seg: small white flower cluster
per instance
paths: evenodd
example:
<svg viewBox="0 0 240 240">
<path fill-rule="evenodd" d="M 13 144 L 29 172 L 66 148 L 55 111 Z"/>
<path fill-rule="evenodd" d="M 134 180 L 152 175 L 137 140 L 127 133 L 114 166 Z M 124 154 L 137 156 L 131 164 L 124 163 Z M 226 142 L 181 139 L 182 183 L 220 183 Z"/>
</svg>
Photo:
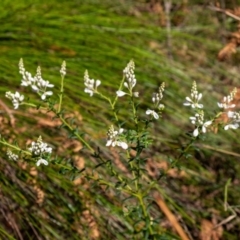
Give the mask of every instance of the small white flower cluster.
<svg viewBox="0 0 240 240">
<path fill-rule="evenodd" d="M 200 110 L 198 114 L 197 112 L 194 117 L 190 117 L 191 123 L 197 126 L 195 130 L 193 132 L 193 136 L 196 137 L 199 135 L 199 128 L 201 128 L 202 132 L 202 133 L 206 133 L 206 128 L 212 124 L 212 121 L 208 121 L 204 123 L 204 114 L 203 110 Z"/>
<path fill-rule="evenodd" d="M 14 94 L 9 91 L 10 92 L 6 92 L 5 96 L 12 101 L 14 108 L 15 109 L 17 109 L 22 102 L 23 102 L 24 98 L 24 97 L 22 94 L 21 96 L 19 92 L 15 92 L 15 94 Z"/>
<path fill-rule="evenodd" d="M 226 130 L 231 129 L 235 129 L 239 128 L 240 124 L 239 126 L 240 120 L 240 113 L 229 111 L 227 114 L 227 115 L 230 120 L 228 124 L 223 128 Z"/>
<path fill-rule="evenodd" d="M 8 149 L 7 151 L 7 155 L 10 160 L 16 161 L 20 158 L 19 157 L 18 155 L 13 153 L 12 151 Z"/>
<path fill-rule="evenodd" d="M 90 79 L 88 73 L 87 69 L 84 74 L 84 84 L 86 88 L 85 87 L 84 92 L 89 93 L 92 98 L 93 94 L 97 92 L 97 88 L 101 83 L 101 81 L 99 80 Z"/>
<path fill-rule="evenodd" d="M 201 130 L 202 133 L 206 133 L 207 129 L 212 123 L 213 121 L 211 120 L 204 122 L 204 111 L 202 110 L 203 106 L 203 104 L 200 104 L 199 101 L 200 101 L 202 97 L 202 93 L 198 93 L 197 86 L 196 82 L 194 81 L 192 86 L 191 93 L 191 97 L 186 97 L 186 101 L 184 104 L 185 106 L 189 106 L 195 110 L 196 112 L 194 116 L 190 118 L 191 123 L 195 125 L 196 127 L 194 131 L 193 132 L 193 136 L 196 137 L 198 136 L 200 132 L 199 130 Z"/>
<path fill-rule="evenodd" d="M 63 78 L 66 74 L 66 63 L 64 60 L 61 66 L 60 73 Z"/>
<path fill-rule="evenodd" d="M 49 83 L 49 81 L 44 80 L 41 75 L 41 70 L 40 66 L 38 66 L 36 75 L 33 78 L 31 74 L 32 73 L 26 72 L 24 66 L 23 61 L 24 60 L 20 59 L 19 66 L 19 71 L 22 76 L 21 85 L 27 87 L 27 86 L 31 86 L 32 90 L 36 92 L 40 95 L 42 100 L 45 100 L 47 96 L 50 96 L 54 93 L 51 91 L 47 91 L 47 88 L 51 88 L 55 86 L 54 85 Z"/>
<path fill-rule="evenodd" d="M 164 109 L 164 105 L 159 102 L 161 101 L 163 97 L 163 93 L 165 89 L 165 84 L 164 82 L 160 85 L 159 90 L 159 92 L 157 93 L 153 93 L 152 97 L 152 101 L 154 104 L 154 105 L 158 110 L 160 112 Z M 159 117 L 159 114 L 155 111 L 150 109 L 149 108 L 146 112 L 147 115 L 151 115 L 156 119 L 160 118 Z"/>
<path fill-rule="evenodd" d="M 33 157 L 37 157 L 38 160 L 37 161 L 36 165 L 39 166 L 41 164 L 48 165 L 48 161 L 45 159 L 43 157 L 44 154 L 51 154 L 52 152 L 52 148 L 48 146 L 48 144 L 43 142 L 41 137 L 40 135 L 37 141 L 38 142 L 32 142 L 30 148 L 27 149 L 32 153 Z"/>
<path fill-rule="evenodd" d="M 139 97 L 139 93 L 137 92 L 132 92 L 133 87 L 135 86 L 137 81 L 134 73 L 135 65 L 133 60 L 131 60 L 127 65 L 123 72 L 127 80 L 123 84 L 128 90 L 130 96 Z M 118 97 L 121 97 L 127 94 L 129 94 L 121 90 L 118 90 L 116 93 Z"/>
<path fill-rule="evenodd" d="M 198 93 L 197 89 L 197 85 L 195 81 L 194 80 L 191 91 L 191 95 L 190 97 L 186 97 L 186 102 L 183 104 L 186 106 L 191 106 L 193 108 L 203 108 L 203 104 L 199 104 L 199 100 L 200 101 L 202 97 L 202 93 Z"/>
<path fill-rule="evenodd" d="M 227 116 L 229 120 L 228 124 L 226 126 L 225 124 L 224 130 L 232 129 L 236 129 L 239 128 L 240 118 L 240 113 L 238 113 L 234 111 L 230 111 L 227 109 L 231 109 L 236 107 L 236 104 L 232 103 L 232 102 L 234 99 L 237 92 L 237 88 L 234 88 L 230 93 L 229 95 L 224 97 L 222 102 L 221 103 L 217 103 L 220 109 L 221 108 L 222 108 L 227 111 Z"/>
<path fill-rule="evenodd" d="M 223 102 L 219 103 L 217 103 L 219 107 L 220 108 L 227 109 L 236 107 L 234 106 L 236 105 L 231 103 L 233 100 L 237 92 L 237 88 L 234 88 L 232 92 L 230 92 L 230 95 L 226 96 L 223 98 Z"/>
<path fill-rule="evenodd" d="M 121 127 L 118 131 L 114 130 L 114 129 L 113 125 L 111 125 L 108 131 L 107 136 L 108 134 L 108 139 L 106 145 L 107 146 L 111 146 L 113 147 L 118 146 L 124 148 L 122 149 L 126 149 L 128 148 L 128 144 L 124 141 L 123 140 L 123 136 L 120 135 L 123 133 L 124 129 L 122 128 Z"/>
</svg>

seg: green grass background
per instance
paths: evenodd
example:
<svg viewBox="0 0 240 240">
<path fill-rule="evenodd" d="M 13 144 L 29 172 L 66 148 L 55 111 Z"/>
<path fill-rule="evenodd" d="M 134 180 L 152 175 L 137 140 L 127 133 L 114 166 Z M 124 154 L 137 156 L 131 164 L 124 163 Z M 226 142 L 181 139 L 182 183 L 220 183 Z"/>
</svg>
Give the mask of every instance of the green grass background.
<svg viewBox="0 0 240 240">
<path fill-rule="evenodd" d="M 219 14 L 211 11 L 200 1 L 188 1 L 188 11 L 180 25 L 172 26 L 171 32 L 172 42 L 172 58 L 168 58 L 167 37 L 166 27 L 159 27 L 158 15 L 149 9 L 149 1 L 112 1 L 82 0 L 77 1 L 35 0 L 2 0 L 0 6 L 0 73 L 0 99 L 10 107 L 11 105 L 4 95 L 6 91 L 22 90 L 31 97 L 35 95 L 19 87 L 21 78 L 18 72 L 18 59 L 23 58 L 26 69 L 34 74 L 38 64 L 42 69 L 43 78 L 55 84 L 56 95 L 60 87 L 59 69 L 63 60 L 67 62 L 67 75 L 65 81 L 65 92 L 63 104 L 67 111 L 78 112 L 82 117 L 80 128 L 91 140 L 94 146 L 104 146 L 107 129 L 110 123 L 109 106 L 97 97 L 91 97 L 84 93 L 83 76 L 85 69 L 89 70 L 90 77 L 102 80 L 101 91 L 114 94 L 122 77 L 122 71 L 130 59 L 134 59 L 136 67 L 137 89 L 140 93 L 140 108 L 143 114 L 151 103 L 151 95 L 163 81 L 167 84 L 163 102 L 166 107 L 163 118 L 154 124 L 153 129 L 154 144 L 146 154 L 157 161 L 176 157 L 178 148 L 185 145 L 189 138 L 184 134 L 194 129 L 189 122 L 190 110 L 183 106 L 184 99 L 190 92 L 192 82 L 196 80 L 199 90 L 203 95 L 203 101 L 206 111 L 206 118 L 213 116 L 217 108 L 216 102 L 229 92 L 239 81 L 239 56 L 238 51 L 230 61 L 220 63 L 216 57 L 218 52 L 224 45 L 222 41 L 224 31 L 229 31 L 237 24 L 231 19 L 227 19 L 225 29 L 219 20 Z M 36 202 L 36 198 L 31 183 L 34 177 L 17 164 L 6 160 L 5 152 L 1 152 L 0 190 L 2 214 L 0 228 L 1 239 L 90 239 L 91 224 L 83 223 L 82 217 L 89 204 L 98 210 L 98 214 L 92 211 L 102 239 L 131 239 L 132 230 L 130 219 L 124 219 L 121 212 L 120 200 L 114 194 L 111 198 L 101 189 L 91 185 L 86 188 L 84 185 L 73 186 L 68 174 L 61 176 L 59 168 L 55 165 L 41 168 L 40 173 L 37 178 L 38 184 L 45 193 L 44 203 L 40 206 Z M 212 219 L 213 214 L 220 221 L 229 216 L 232 212 L 225 212 L 223 208 L 223 192 L 227 179 L 231 178 L 233 182 L 229 190 L 229 204 L 237 206 L 240 195 L 239 188 L 239 157 L 231 153 L 239 154 L 239 144 L 238 131 L 225 131 L 220 129 L 218 134 L 208 133 L 206 138 L 191 150 L 192 157 L 182 160 L 179 166 L 187 172 L 196 174 L 191 179 L 173 179 L 167 176 L 160 184 L 165 199 L 172 211 L 181 216 L 185 225 L 194 237 L 199 235 L 201 218 Z M 20 109 L 13 113 L 17 120 L 15 130 L 5 123 L 2 135 L 11 141 L 16 140 L 24 147 L 27 140 L 36 140 L 40 133 L 46 141 L 52 143 L 57 149 L 62 144 L 57 141 L 67 136 L 56 128 L 50 129 L 37 124 L 30 114 L 18 113 L 27 109 Z M 239 230 L 236 223 L 224 229 L 223 239 L 239 239 Z M 73 152 L 69 149 L 58 154 L 65 157 L 62 163 L 71 166 Z M 160 227 L 160 231 L 171 239 L 178 239 L 177 235 L 170 228 Z M 123 119 L 128 115 L 127 109 L 120 109 Z M 164 214 L 158 213 L 160 222 L 165 220 Z M 91 167 L 91 158 L 87 158 L 85 164 Z M 183 193 L 183 187 L 196 190 Z M 6 118 L 6 113 L 2 111 L 2 117 Z"/>
</svg>

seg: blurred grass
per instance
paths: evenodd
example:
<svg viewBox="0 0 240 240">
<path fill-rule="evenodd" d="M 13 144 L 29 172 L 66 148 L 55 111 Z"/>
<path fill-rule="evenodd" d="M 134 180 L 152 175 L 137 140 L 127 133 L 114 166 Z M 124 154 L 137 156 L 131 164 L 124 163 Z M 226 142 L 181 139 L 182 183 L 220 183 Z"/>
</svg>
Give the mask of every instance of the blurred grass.
<svg viewBox="0 0 240 240">
<path fill-rule="evenodd" d="M 19 90 L 20 78 L 18 71 L 18 60 L 23 57 L 26 70 L 34 73 L 38 65 L 42 67 L 43 78 L 55 84 L 57 94 L 60 82 L 59 69 L 63 60 L 67 61 L 67 74 L 65 84 L 64 106 L 69 111 L 78 111 L 83 118 L 79 123 L 83 131 L 87 132 L 94 144 L 104 144 L 105 133 L 109 124 L 109 107 L 97 97 L 90 97 L 83 92 L 83 74 L 87 68 L 91 78 L 102 80 L 101 90 L 114 93 L 122 76 L 122 71 L 130 59 L 134 59 L 136 66 L 136 74 L 142 107 L 142 112 L 146 110 L 151 101 L 151 95 L 162 81 L 166 82 L 166 93 L 164 97 L 166 108 L 161 121 L 154 125 L 154 145 L 146 154 L 154 157 L 156 162 L 176 156 L 178 148 L 185 145 L 188 141 L 183 132 L 193 131 L 188 119 L 192 112 L 182 106 L 184 99 L 189 94 L 193 80 L 197 80 L 199 91 L 204 93 L 203 103 L 210 114 L 216 107 L 216 103 L 238 83 L 239 68 L 236 62 L 221 63 L 215 57 L 222 46 L 219 31 L 221 27 L 216 14 L 193 1 L 189 3 L 189 11 L 184 20 L 184 24 L 172 28 L 172 60 L 167 55 L 167 29 L 159 27 L 157 14 L 147 10 L 145 1 L 58 1 L 54 0 L 44 1 L 16 1 L 3 0 L 0 6 L 0 52 L 1 56 L 0 99 L 11 106 L 4 98 L 5 92 Z M 47 168 L 41 168 L 36 176 L 31 175 L 27 169 L 6 160 L 3 152 L 0 164 L 1 192 L 3 199 L 1 209 L 10 215 L 2 215 L 1 220 L 0 233 L 3 239 L 12 239 L 8 234 L 18 239 L 62 239 L 71 237 L 71 239 L 89 239 L 90 225 L 83 220 L 83 212 L 94 206 L 96 212 L 92 212 L 102 239 L 124 239 L 132 233 L 129 221 L 122 218 L 120 200 L 116 197 L 111 198 L 102 190 L 82 184 L 75 186 L 69 180 L 57 173 L 60 169 L 55 165 Z M 180 166 L 184 171 L 196 174 L 190 179 L 179 179 L 167 177 L 159 184 L 169 206 L 180 214 L 192 235 L 196 236 L 202 218 L 210 219 L 215 214 L 219 220 L 227 218 L 229 213 L 223 212 L 223 188 L 228 178 L 232 178 L 233 183 L 229 191 L 229 203 L 236 206 L 240 195 L 238 186 L 239 166 L 238 158 L 228 152 L 239 153 L 239 139 L 236 132 L 219 130 L 219 134 L 209 134 L 202 144 L 194 146 L 191 150 L 192 157 L 181 161 Z M 67 137 L 66 133 L 59 133 L 59 129 L 37 124 L 38 120 L 29 112 L 25 115 L 17 114 L 17 127 L 12 130 L 5 126 L 1 133 L 6 133 L 10 140 L 16 139 L 24 145 L 27 139 L 34 140 L 41 134 L 46 142 L 51 142 L 58 149 Z M 58 154 L 66 157 L 64 164 L 71 166 L 72 157 L 79 154 L 63 148 Z M 232 229 L 224 231 L 224 239 L 237 239 L 238 229 L 233 225 Z M 37 204 L 35 184 L 44 192 L 44 203 Z M 95 164 L 91 158 L 86 156 L 85 162 L 86 166 Z M 123 119 L 129 115 L 127 109 L 121 109 Z M 166 231 L 169 236 L 173 234 L 162 226 L 161 231 Z M 210 150 L 208 146 L 227 152 Z M 164 219 L 163 213 L 158 213 L 159 218 Z M 211 212 L 216 209 L 217 214 Z"/>
</svg>

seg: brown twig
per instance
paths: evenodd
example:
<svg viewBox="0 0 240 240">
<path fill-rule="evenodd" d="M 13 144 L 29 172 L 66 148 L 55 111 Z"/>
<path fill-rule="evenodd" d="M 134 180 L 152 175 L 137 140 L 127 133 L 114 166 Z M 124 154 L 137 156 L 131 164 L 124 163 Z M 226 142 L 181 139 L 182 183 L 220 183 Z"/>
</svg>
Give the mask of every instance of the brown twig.
<svg viewBox="0 0 240 240">
<path fill-rule="evenodd" d="M 173 227 L 177 232 L 181 238 L 183 240 L 189 240 L 189 238 L 179 223 L 176 217 L 170 210 L 159 194 L 160 193 L 155 192 L 154 195 L 155 201 L 156 203 L 171 223 Z"/>
<path fill-rule="evenodd" d="M 229 11 L 229 10 L 222 9 L 214 6 L 209 6 L 208 8 L 211 10 L 220 12 L 224 13 L 228 16 L 233 18 L 238 21 L 240 21 L 240 17 L 239 17 L 234 14 L 230 12 Z"/>
</svg>

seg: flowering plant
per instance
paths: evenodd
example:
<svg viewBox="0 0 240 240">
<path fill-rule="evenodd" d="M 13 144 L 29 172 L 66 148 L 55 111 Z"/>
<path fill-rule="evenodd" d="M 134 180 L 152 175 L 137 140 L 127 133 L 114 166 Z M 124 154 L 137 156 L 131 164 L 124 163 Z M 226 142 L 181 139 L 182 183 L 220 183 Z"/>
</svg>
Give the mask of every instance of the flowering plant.
<svg viewBox="0 0 240 240">
<path fill-rule="evenodd" d="M 83 177 L 100 185 L 105 185 L 109 188 L 112 188 L 124 195 L 122 202 L 126 202 L 129 198 L 133 198 L 137 204 L 130 206 L 123 205 L 124 209 L 123 213 L 125 217 L 133 220 L 132 232 L 141 234 L 142 239 L 157 239 L 162 234 L 159 232 L 157 220 L 153 218 L 150 209 L 151 202 L 147 197 L 155 191 L 159 191 L 158 181 L 162 176 L 157 180 L 153 180 L 146 174 L 145 169 L 146 158 L 144 152 L 152 142 L 149 129 L 152 123 L 160 119 L 165 106 L 162 102 L 164 96 L 165 86 L 164 82 L 159 86 L 158 91 L 152 94 L 152 101 L 153 107 L 144 109 L 145 115 L 140 114 L 141 108 L 138 101 L 141 97 L 140 93 L 134 90 L 137 86 L 137 80 L 135 74 L 135 65 L 132 59 L 123 71 L 123 77 L 116 92 L 112 98 L 106 95 L 101 92 L 101 81 L 90 78 L 87 69 L 84 74 L 83 83 L 85 87 L 84 92 L 90 96 L 99 95 L 103 100 L 108 102 L 112 111 L 112 121 L 106 132 L 106 136 L 104 146 L 96 148 L 91 145 L 90 141 L 77 131 L 68 119 L 64 117 L 63 109 L 64 85 L 64 79 L 66 75 L 66 63 L 63 62 L 60 70 L 61 80 L 60 92 L 58 96 L 58 104 L 53 104 L 51 99 L 54 95 L 51 89 L 55 86 L 42 78 L 40 66 L 37 69 L 36 75 L 32 77 L 31 73 L 27 72 L 24 67 L 22 58 L 19 63 L 19 71 L 22 77 L 21 84 L 22 87 L 30 87 L 39 97 L 40 105 L 25 100 L 26 98 L 18 92 L 13 93 L 7 92 L 6 97 L 12 101 L 14 109 L 18 109 L 23 105 L 33 108 L 42 109 L 53 112 L 56 118 L 59 118 L 63 127 L 69 131 L 88 151 L 97 161 L 97 165 L 93 168 L 97 172 L 100 167 L 106 168 L 108 173 L 112 178 L 110 181 L 101 174 L 90 174 L 82 168 L 79 173 Z M 174 167 L 185 155 L 194 141 L 198 141 L 200 136 L 207 133 L 213 125 L 221 125 L 225 130 L 232 129 L 237 129 L 240 125 L 240 114 L 234 111 L 235 105 L 233 102 L 237 90 L 235 89 L 231 92 L 229 96 L 224 97 L 222 102 L 217 104 L 221 111 L 214 116 L 210 116 L 204 112 L 204 106 L 201 102 L 203 95 L 198 91 L 196 82 L 194 80 L 190 95 L 182 105 L 192 108 L 193 114 L 189 119 L 194 126 L 189 144 L 184 147 L 178 157 L 171 162 L 170 168 Z M 1 136 L 0 143 L 8 148 L 6 152 L 8 158 L 13 161 L 17 161 L 21 159 L 28 161 L 34 161 L 37 167 L 41 165 L 51 167 L 51 162 L 55 162 L 52 154 L 55 150 L 52 145 L 44 142 L 40 135 L 36 142 L 32 141 L 30 146 L 24 149 L 8 142 Z M 126 170 L 127 174 L 123 176 L 117 167 L 101 151 L 107 148 L 117 148 L 120 153 L 120 157 Z M 118 98 L 129 98 L 129 119 L 124 121 L 119 117 L 120 113 L 117 109 Z M 227 122 L 219 121 L 222 114 L 226 114 L 228 118 Z M 143 227 L 137 230 L 135 224 L 144 221 Z M 149 183 L 146 189 L 142 188 L 144 182 Z M 206 115 L 209 120 L 204 120 Z"/>
</svg>

